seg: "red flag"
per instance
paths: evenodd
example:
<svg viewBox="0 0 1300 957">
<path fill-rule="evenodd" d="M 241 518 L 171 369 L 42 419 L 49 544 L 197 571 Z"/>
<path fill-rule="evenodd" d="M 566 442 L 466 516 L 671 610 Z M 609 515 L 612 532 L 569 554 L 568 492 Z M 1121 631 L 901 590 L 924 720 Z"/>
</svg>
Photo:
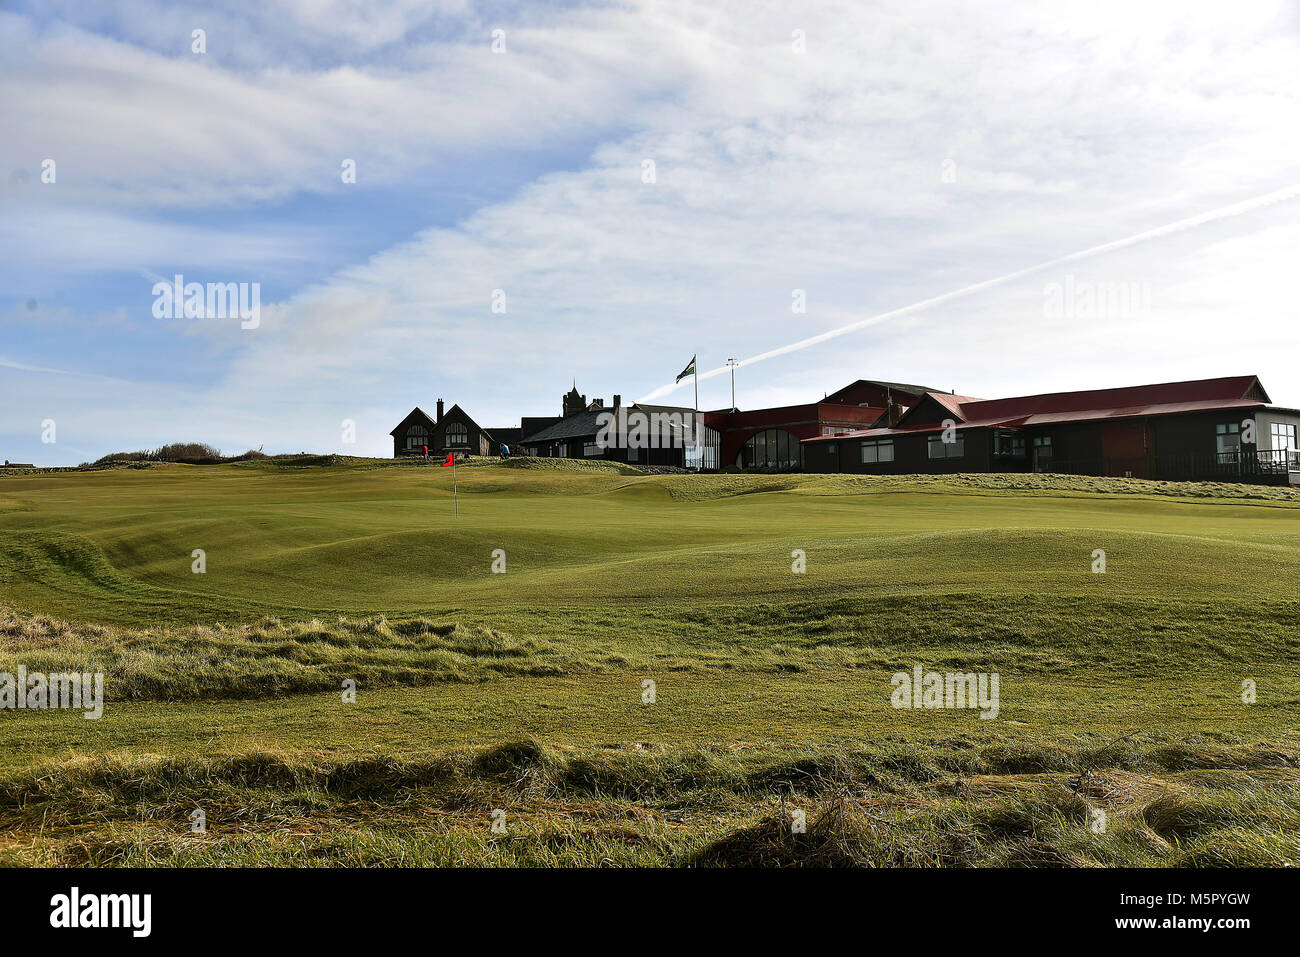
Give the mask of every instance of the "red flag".
<svg viewBox="0 0 1300 957">
<path fill-rule="evenodd" d="M 443 462 L 441 467 L 453 467 L 454 453 L 449 453 L 445 461 Z"/>
</svg>

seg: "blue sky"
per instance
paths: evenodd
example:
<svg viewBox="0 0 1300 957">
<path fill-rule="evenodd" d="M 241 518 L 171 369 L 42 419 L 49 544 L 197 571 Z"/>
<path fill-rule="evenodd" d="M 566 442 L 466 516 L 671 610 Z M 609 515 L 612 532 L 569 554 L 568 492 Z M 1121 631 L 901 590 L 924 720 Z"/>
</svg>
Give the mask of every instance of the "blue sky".
<svg viewBox="0 0 1300 957">
<path fill-rule="evenodd" d="M 589 395 L 691 402 L 690 385 L 659 395 L 695 351 L 705 370 L 1029 266 L 1300 183 L 1300 9 L 1291 3 L 1015 2 L 473 4 L 428 2 L 211 4 L 54 1 L 0 10 L 0 458 L 62 465 L 170 441 L 208 441 L 226 450 L 389 452 L 388 430 L 414 405 L 460 402 L 482 425 L 513 426 L 521 415 L 554 414 L 572 378 Z M 1257 372 L 1277 402 L 1300 406 L 1300 309 L 1291 278 L 1300 248 L 1300 202 L 1293 199 L 1027 277 L 740 368 L 736 399 L 742 407 L 811 400 L 858 377 L 911 381 L 981 397 Z M 155 319 L 153 282 L 180 273 L 189 281 L 260 283 L 262 319 L 255 330 L 228 319 Z M 1044 307 L 1050 286 L 1140 292 L 1139 306 L 1064 317 Z M 727 377 L 701 382 L 704 407 L 729 403 Z M 343 420 L 356 421 L 356 444 L 343 442 Z M 356 161 L 356 183 L 342 182 L 343 161 Z M 41 442 L 45 420 L 56 422 L 56 442 Z M 496 289 L 505 291 L 506 313 L 490 309 Z M 206 51 L 193 51 L 193 30 L 205 30 Z"/>
</svg>

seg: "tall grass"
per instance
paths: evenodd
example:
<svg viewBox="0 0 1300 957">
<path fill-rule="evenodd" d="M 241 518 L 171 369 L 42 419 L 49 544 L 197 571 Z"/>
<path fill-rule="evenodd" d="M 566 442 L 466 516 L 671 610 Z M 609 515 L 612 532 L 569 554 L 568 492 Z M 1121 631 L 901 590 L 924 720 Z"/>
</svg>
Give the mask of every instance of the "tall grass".
<svg viewBox="0 0 1300 957">
<path fill-rule="evenodd" d="M 1198 763 L 1233 767 L 1231 787 L 1212 777 L 1225 772 L 1172 770 L 1154 742 L 1137 742 L 1130 770 L 1095 769 L 1088 744 L 1067 749 L 1066 767 L 1040 773 L 1004 773 L 997 755 L 932 747 L 905 753 L 885 748 L 804 750 L 800 753 L 682 749 L 560 752 L 534 739 L 488 749 L 399 755 L 377 752 L 340 760 L 264 751 L 204 759 L 101 757 L 0 776 L 0 863 L 70 865 L 327 865 L 628 866 L 1276 866 L 1300 864 L 1300 771 L 1284 755 L 1247 746 L 1202 747 Z M 208 830 L 196 834 L 189 827 L 193 810 L 203 810 Z M 492 830 L 494 813 L 505 829 Z"/>
</svg>

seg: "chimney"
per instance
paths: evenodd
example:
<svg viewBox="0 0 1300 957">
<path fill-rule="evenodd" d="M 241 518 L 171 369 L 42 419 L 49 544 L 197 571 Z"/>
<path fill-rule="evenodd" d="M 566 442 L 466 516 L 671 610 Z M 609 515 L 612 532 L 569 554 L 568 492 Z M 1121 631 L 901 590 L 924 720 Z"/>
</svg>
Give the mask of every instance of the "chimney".
<svg viewBox="0 0 1300 957">
<path fill-rule="evenodd" d="M 441 397 L 437 399 L 436 406 L 436 418 L 435 423 L 440 422 L 444 414 L 444 401 Z"/>
<path fill-rule="evenodd" d="M 612 398 L 612 404 L 615 409 L 619 408 L 621 405 L 621 394 L 614 394 Z"/>
</svg>

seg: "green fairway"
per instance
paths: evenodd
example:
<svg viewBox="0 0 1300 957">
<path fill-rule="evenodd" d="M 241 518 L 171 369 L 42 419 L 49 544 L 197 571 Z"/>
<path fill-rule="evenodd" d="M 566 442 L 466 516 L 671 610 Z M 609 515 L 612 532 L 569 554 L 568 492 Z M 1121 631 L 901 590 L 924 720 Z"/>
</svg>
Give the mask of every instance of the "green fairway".
<svg viewBox="0 0 1300 957">
<path fill-rule="evenodd" d="M 736 604 L 740 597 L 816 601 L 829 597 L 929 593 L 1042 594 L 1112 598 L 1277 600 L 1294 597 L 1277 587 L 1300 572 L 1300 509 L 1294 501 L 1193 502 L 1166 496 L 1059 494 L 834 477 L 643 476 L 603 469 L 544 471 L 490 466 L 460 469 L 460 515 L 453 515 L 449 471 L 433 468 L 285 468 L 248 462 L 241 466 L 160 468 L 0 479 L 1 580 L 10 603 L 29 609 L 114 623 L 245 621 L 264 614 L 291 616 L 509 611 L 561 604 L 601 607 L 636 601 Z M 1107 574 L 1091 574 L 1092 552 L 1107 550 Z M 807 574 L 790 573 L 795 548 L 807 552 Z M 506 552 L 506 575 L 491 574 L 494 549 Z M 206 552 L 206 574 L 191 572 L 193 549 Z"/>
<path fill-rule="evenodd" d="M 810 798 L 809 814 L 869 816 L 862 802 L 886 802 L 898 828 L 981 832 L 958 786 L 964 769 L 994 793 L 1028 802 L 1026 829 L 984 835 L 968 851 L 862 836 L 844 863 L 1032 863 L 1046 841 L 1068 863 L 1300 863 L 1296 769 L 1300 718 L 1300 504 L 1289 490 L 1022 476 L 899 477 L 646 475 L 631 469 L 523 461 L 459 468 L 459 515 L 453 509 L 450 469 L 360 461 L 311 466 L 281 461 L 0 476 L 0 671 L 103 671 L 108 702 L 99 722 L 68 712 L 0 712 L 0 855 L 19 863 L 503 862 L 745 863 L 747 853 L 782 863 L 762 827 L 785 790 Z M 198 849 L 180 840 L 186 801 L 247 808 L 255 780 L 226 780 L 212 760 L 263 761 L 268 754 L 316 782 L 287 785 L 275 808 Z M 1001 709 L 987 721 L 973 711 L 894 709 L 890 676 L 915 668 L 999 674 Z M 394 795 L 373 793 L 344 837 L 320 828 L 345 812 L 314 792 L 321 775 L 361 759 L 399 766 L 405 819 L 399 834 L 371 819 Z M 1057 798 L 1082 794 L 1094 774 L 1135 774 L 1112 809 L 1129 830 L 1089 843 Z M 508 852 L 479 831 L 483 801 L 511 802 L 527 822 L 527 841 Z M 1142 815 L 1177 793 L 1206 820 L 1167 834 Z M 527 743 L 522 778 L 484 773 L 476 749 Z M 87 825 L 27 782 L 44 776 L 94 808 Z M 623 754 L 614 791 L 575 785 L 574 774 Z M 707 773 L 640 788 L 668 758 L 708 763 Z M 440 754 L 455 767 L 436 787 L 406 765 Z M 793 761 L 813 768 L 803 785 L 763 777 Z M 710 824 L 673 832 L 664 819 L 686 807 Z M 143 792 L 110 812 L 118 779 L 142 781 Z M 1233 785 L 1180 778 L 1194 769 L 1238 773 Z M 573 815 L 650 821 L 584 830 Z M 317 835 L 298 843 L 276 840 L 271 820 Z M 929 770 L 896 778 L 897 754 L 911 754 Z M 802 844 L 788 864 L 831 852 Z M 347 680 L 357 682 L 356 703 L 339 698 Z M 37 808 L 52 830 L 35 837 Z"/>
</svg>

